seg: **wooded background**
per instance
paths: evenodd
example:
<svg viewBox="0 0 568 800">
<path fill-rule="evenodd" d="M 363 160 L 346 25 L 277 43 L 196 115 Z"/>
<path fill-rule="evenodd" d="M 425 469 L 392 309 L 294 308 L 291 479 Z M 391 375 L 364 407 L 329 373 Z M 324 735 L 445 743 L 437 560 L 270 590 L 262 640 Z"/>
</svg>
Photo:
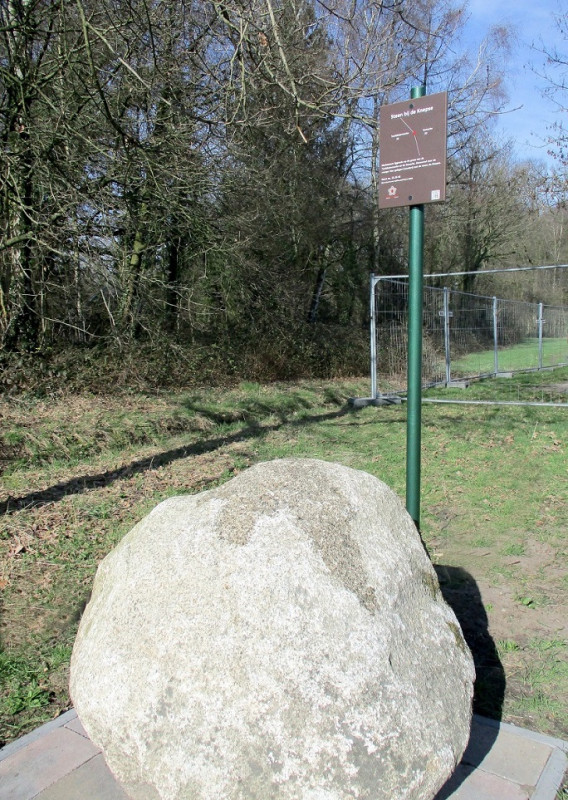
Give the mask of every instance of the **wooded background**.
<svg viewBox="0 0 568 800">
<path fill-rule="evenodd" d="M 467 271 L 458 289 L 496 289 L 476 282 L 476 273 L 487 267 L 567 261 L 563 129 L 551 130 L 550 145 L 557 155 L 558 171 L 552 175 L 542 164 L 516 161 L 509 143 L 495 140 L 494 115 L 508 107 L 503 73 L 511 37 L 505 28 L 491 30 L 475 52 L 466 50 L 461 42 L 466 6 L 442 0 L 1 0 L 0 33 L 0 227 L 0 357 L 9 372 L 31 353 L 35 363 L 48 364 L 54 353 L 71 350 L 100 365 L 103 353 L 160 361 L 158 382 L 188 378 L 236 375 L 261 379 L 335 375 L 366 370 L 369 274 L 402 274 L 407 268 L 407 209 L 379 212 L 377 198 L 379 106 L 409 97 L 410 86 L 425 84 L 428 92 L 449 91 L 449 202 L 426 207 L 426 272 Z M 540 273 L 509 280 L 501 295 L 559 304 L 568 302 L 568 281 L 559 273 Z M 542 53 L 551 69 L 550 88 L 562 103 L 566 60 L 561 53 Z"/>
</svg>

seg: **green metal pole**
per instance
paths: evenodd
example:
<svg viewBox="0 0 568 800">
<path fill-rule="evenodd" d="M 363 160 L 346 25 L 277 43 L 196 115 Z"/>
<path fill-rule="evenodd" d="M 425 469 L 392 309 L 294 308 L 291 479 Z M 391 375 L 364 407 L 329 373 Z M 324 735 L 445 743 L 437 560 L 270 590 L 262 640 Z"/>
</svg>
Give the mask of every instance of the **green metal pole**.
<svg viewBox="0 0 568 800">
<path fill-rule="evenodd" d="M 419 530 L 420 522 L 421 435 L 422 331 L 423 297 L 423 255 L 424 233 L 424 205 L 410 206 L 409 233 L 409 318 L 408 333 L 407 422 L 406 483 L 406 508 Z M 426 90 L 424 86 L 411 88 L 411 99 L 424 96 Z"/>
</svg>

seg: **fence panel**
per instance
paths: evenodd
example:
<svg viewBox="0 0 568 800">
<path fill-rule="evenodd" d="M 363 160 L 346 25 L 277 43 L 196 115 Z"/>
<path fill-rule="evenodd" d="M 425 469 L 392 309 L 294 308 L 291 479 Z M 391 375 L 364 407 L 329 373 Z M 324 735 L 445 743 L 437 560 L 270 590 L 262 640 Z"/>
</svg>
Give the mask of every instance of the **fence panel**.
<svg viewBox="0 0 568 800">
<path fill-rule="evenodd" d="M 561 307 L 544 306 L 543 311 L 543 319 L 542 328 L 543 332 L 542 345 L 542 366 L 554 366 L 560 363 L 565 363 L 568 359 L 567 351 L 568 347 L 568 309 Z"/>
<path fill-rule="evenodd" d="M 454 380 L 541 369 L 568 363 L 568 308 L 465 293 L 454 289 L 425 286 L 423 302 L 423 351 L 422 374 L 424 386 L 447 385 Z M 373 396 L 380 394 L 378 386 L 386 379 L 393 389 L 405 390 L 407 369 L 408 285 L 407 280 L 372 277 L 371 347 L 372 359 L 371 371 Z"/>
</svg>

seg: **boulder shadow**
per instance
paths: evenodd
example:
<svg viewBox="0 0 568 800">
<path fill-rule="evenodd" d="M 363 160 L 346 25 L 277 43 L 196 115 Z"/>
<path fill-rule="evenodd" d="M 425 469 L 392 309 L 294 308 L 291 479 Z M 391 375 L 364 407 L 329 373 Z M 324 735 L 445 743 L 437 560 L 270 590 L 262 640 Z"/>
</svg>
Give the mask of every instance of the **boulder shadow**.
<svg viewBox="0 0 568 800">
<path fill-rule="evenodd" d="M 487 615 L 478 585 L 472 575 L 462 568 L 453 566 L 435 565 L 442 595 L 455 613 L 473 657 L 476 671 L 473 704 L 474 717 L 472 723 L 469 742 L 461 761 L 454 773 L 433 800 L 447 800 L 475 769 L 479 767 L 492 748 L 498 735 L 504 700 L 506 684 L 505 673 L 495 644 L 489 632 Z"/>
</svg>

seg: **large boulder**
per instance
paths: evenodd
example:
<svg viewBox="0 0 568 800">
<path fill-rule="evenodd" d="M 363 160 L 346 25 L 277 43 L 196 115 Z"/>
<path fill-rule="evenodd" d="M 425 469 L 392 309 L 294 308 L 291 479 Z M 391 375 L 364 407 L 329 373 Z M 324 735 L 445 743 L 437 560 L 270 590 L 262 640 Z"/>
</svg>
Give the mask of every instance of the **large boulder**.
<svg viewBox="0 0 568 800">
<path fill-rule="evenodd" d="M 396 495 L 385 484 L 366 473 L 322 461 L 288 459 L 259 464 L 212 491 L 165 500 L 140 522 L 101 563 L 74 647 L 71 666 L 71 694 L 80 719 L 128 794 L 138 800 L 428 800 L 433 797 L 459 761 L 468 741 L 474 669 L 456 617 L 442 599 L 434 571 L 413 524 Z"/>
</svg>

